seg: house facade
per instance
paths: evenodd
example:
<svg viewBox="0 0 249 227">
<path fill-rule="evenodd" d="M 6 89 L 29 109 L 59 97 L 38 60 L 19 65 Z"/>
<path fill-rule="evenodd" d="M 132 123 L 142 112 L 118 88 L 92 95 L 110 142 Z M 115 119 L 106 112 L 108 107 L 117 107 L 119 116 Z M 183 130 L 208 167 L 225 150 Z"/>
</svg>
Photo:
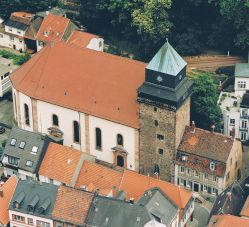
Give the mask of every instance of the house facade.
<svg viewBox="0 0 249 227">
<path fill-rule="evenodd" d="M 159 174 L 162 179 L 172 180 L 174 174 L 173 161 L 174 154 L 183 134 L 185 126 L 189 123 L 190 109 L 190 97 L 192 83 L 186 79 L 186 63 L 176 52 L 168 42 L 160 49 L 147 67 L 144 63 L 84 48 L 79 48 L 71 43 L 54 42 L 54 45 L 48 45 L 12 76 L 15 117 L 19 127 L 31 131 L 52 134 L 63 139 L 65 145 L 88 153 L 105 162 L 121 167 L 145 173 Z M 155 94 L 162 94 L 162 96 L 155 96 Z M 152 149 L 147 148 L 152 145 Z M 162 62 L 162 66 L 158 62 Z M 45 66 L 41 69 L 41 65 Z"/>
<path fill-rule="evenodd" d="M 176 156 L 175 173 L 175 184 L 182 186 L 189 190 L 199 193 L 205 196 L 216 196 L 220 193 L 233 181 L 241 178 L 242 162 L 242 147 L 241 142 L 233 138 L 224 136 L 224 135 L 196 128 L 193 123 L 192 127 L 187 127 L 180 145 L 178 148 Z"/>
</svg>

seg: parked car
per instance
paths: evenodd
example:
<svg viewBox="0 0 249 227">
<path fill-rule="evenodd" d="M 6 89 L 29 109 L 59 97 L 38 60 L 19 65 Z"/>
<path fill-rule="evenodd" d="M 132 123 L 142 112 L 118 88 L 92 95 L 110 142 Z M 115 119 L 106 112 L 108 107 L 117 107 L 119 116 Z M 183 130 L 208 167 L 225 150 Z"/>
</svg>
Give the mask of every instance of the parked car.
<svg viewBox="0 0 249 227">
<path fill-rule="evenodd" d="M 5 128 L 2 126 L 0 126 L 0 134 L 3 134 L 5 132 Z"/>
</svg>

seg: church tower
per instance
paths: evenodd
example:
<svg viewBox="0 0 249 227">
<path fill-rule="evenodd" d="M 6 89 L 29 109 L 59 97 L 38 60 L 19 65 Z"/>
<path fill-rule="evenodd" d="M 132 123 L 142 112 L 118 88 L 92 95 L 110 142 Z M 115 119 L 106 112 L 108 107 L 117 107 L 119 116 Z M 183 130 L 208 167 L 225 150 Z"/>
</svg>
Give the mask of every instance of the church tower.
<svg viewBox="0 0 249 227">
<path fill-rule="evenodd" d="M 138 90 L 139 115 L 140 123 L 140 173 L 153 175 L 154 174 L 159 174 L 160 178 L 169 181 L 174 181 L 174 159 L 177 148 L 181 140 L 186 125 L 189 125 L 190 119 L 190 97 L 192 89 L 192 82 L 186 79 L 186 63 L 167 41 L 156 54 L 146 67 L 145 81 Z"/>
</svg>

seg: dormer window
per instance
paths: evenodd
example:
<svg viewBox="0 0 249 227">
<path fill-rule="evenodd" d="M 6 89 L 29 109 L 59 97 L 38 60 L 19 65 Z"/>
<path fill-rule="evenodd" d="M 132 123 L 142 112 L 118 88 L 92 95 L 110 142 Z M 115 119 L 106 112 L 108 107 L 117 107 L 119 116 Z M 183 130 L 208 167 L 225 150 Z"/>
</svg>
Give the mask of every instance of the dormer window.
<svg viewBox="0 0 249 227">
<path fill-rule="evenodd" d="M 10 145 L 13 146 L 15 146 L 17 141 L 17 140 L 13 138 L 14 139 L 11 139 Z"/>
<path fill-rule="evenodd" d="M 214 162 L 210 162 L 210 170 L 213 171 L 215 170 L 215 163 Z"/>
<path fill-rule="evenodd" d="M 158 82 L 162 82 L 163 80 L 164 79 L 160 76 L 157 76 L 157 80 Z"/>
<path fill-rule="evenodd" d="M 182 73 L 179 77 L 179 80 L 182 80 L 182 76 L 183 78 Z"/>
<path fill-rule="evenodd" d="M 29 160 L 26 162 L 26 166 L 28 167 L 32 167 L 33 166 L 33 162 Z"/>
<path fill-rule="evenodd" d="M 37 146 L 33 146 L 32 149 L 32 153 L 36 154 L 38 151 L 38 147 Z"/>
<path fill-rule="evenodd" d="M 47 37 L 48 37 L 49 33 L 48 31 L 44 31 L 44 36 Z"/>
<path fill-rule="evenodd" d="M 23 141 L 22 141 L 19 146 L 20 149 L 24 149 L 26 143 Z"/>
</svg>

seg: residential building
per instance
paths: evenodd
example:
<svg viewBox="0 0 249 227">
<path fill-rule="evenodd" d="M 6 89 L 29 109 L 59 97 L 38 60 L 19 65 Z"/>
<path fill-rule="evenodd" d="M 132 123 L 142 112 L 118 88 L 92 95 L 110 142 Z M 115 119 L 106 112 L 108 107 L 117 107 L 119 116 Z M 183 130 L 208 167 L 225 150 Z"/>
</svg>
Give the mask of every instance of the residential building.
<svg viewBox="0 0 249 227">
<path fill-rule="evenodd" d="M 248 220 L 249 214 L 248 210 L 249 192 L 249 177 L 247 177 L 240 182 L 236 181 L 232 182 L 223 192 L 218 195 L 209 216 L 209 226 L 249 226 L 249 218 Z M 229 222 L 232 225 L 228 225 Z"/>
<path fill-rule="evenodd" d="M 11 90 L 11 83 L 9 77 L 10 74 L 14 68 L 12 61 L 12 60 L 7 59 L 3 58 L 0 58 L 0 97 L 3 97 L 7 92 Z"/>
<path fill-rule="evenodd" d="M 58 192 L 52 213 L 52 217 L 54 221 L 54 226 L 59 227 L 70 227 L 68 226 L 75 227 L 80 227 L 78 226 L 86 227 L 85 222 L 85 220 L 88 214 L 94 195 L 95 194 L 91 193 L 81 190 L 74 189 L 69 187 L 61 186 L 58 188 Z"/>
<path fill-rule="evenodd" d="M 50 182 L 57 185 L 68 185 L 77 189 L 99 194 L 101 196 L 112 198 L 116 198 L 122 190 L 126 195 L 125 200 L 129 201 L 132 197 L 136 203 L 146 190 L 149 190 L 156 187 L 160 189 L 167 197 L 176 206 L 179 211 L 178 220 L 178 226 L 185 226 L 186 223 L 190 221 L 194 210 L 194 199 L 191 192 L 189 192 L 181 187 L 175 185 L 149 176 L 145 176 L 132 171 L 118 168 L 112 168 L 98 164 L 93 161 L 86 160 L 80 161 L 80 153 L 83 153 L 70 148 L 64 148 L 60 145 L 50 143 L 44 159 L 39 170 L 39 177 L 41 181 Z"/>
<path fill-rule="evenodd" d="M 1 182 L 0 189 L 0 227 L 7 227 L 9 223 L 9 205 L 11 201 L 13 195 L 18 181 L 17 177 L 14 175 L 13 175 L 4 183 Z"/>
<path fill-rule="evenodd" d="M 24 12 L 13 12 L 10 17 L 9 20 L 5 21 L 0 24 L 0 45 L 6 47 L 18 50 L 18 51 L 23 52 L 29 49 L 33 50 L 31 51 L 36 51 L 36 42 L 34 39 L 34 37 L 40 26 L 42 21 L 42 19 L 36 17 L 32 14 Z"/>
<path fill-rule="evenodd" d="M 98 159 L 116 166 L 142 172 L 142 173 L 159 174 L 161 179 L 174 180 L 174 166 L 173 162 L 175 151 L 181 140 L 185 127 L 189 124 L 190 108 L 190 98 L 192 83 L 186 80 L 186 63 L 176 52 L 168 42 L 160 49 L 147 67 L 144 63 L 94 50 L 83 48 L 67 43 L 55 42 L 51 45 L 48 45 L 17 71 L 12 74 L 11 78 L 13 90 L 15 117 L 19 127 L 27 130 L 49 134 L 53 134 L 63 138 L 65 145 L 89 153 Z M 44 36 L 44 26 L 42 25 L 38 35 Z M 24 106 L 28 106 L 25 116 Z M 157 98 L 156 94 L 161 94 Z"/>
<path fill-rule="evenodd" d="M 10 204 L 9 209 L 10 227 L 16 227 L 14 226 L 23 227 L 30 227 L 34 226 L 41 227 L 52 227 L 54 226 L 52 218 L 52 213 L 53 209 L 56 199 L 58 191 L 58 187 L 52 184 L 43 183 L 35 181 L 29 180 L 19 180 L 14 194 Z"/>
<path fill-rule="evenodd" d="M 186 127 L 182 140 L 177 150 L 175 162 L 175 184 L 180 185 L 192 191 L 197 192 L 203 195 L 208 196 L 214 195 L 215 196 L 222 192 L 230 183 L 237 179 L 240 179 L 242 167 L 242 143 L 236 139 L 211 131 L 207 131 L 199 128 L 195 128 L 194 121 L 191 127 Z"/>
<path fill-rule="evenodd" d="M 15 173 L 20 179 L 38 179 L 38 171 L 39 167 L 47 149 L 48 143 L 52 140 L 45 136 L 41 135 L 41 134 L 28 131 L 18 128 L 12 128 L 8 139 L 5 146 L 1 160 L 4 167 L 4 176 L 9 177 Z"/>
<path fill-rule="evenodd" d="M 161 226 L 178 226 L 178 219 L 179 211 L 175 204 L 171 202 L 168 198 L 160 189 L 156 188 L 152 188 L 151 190 L 146 191 L 136 204 L 132 199 L 128 203 L 121 198 L 117 199 L 104 197 L 100 196 L 95 196 L 92 203 L 86 219 L 86 224 L 90 226 L 100 226 L 104 225 L 108 226 L 131 227 L 137 226 L 139 227 L 143 227 L 152 220 L 155 220 L 155 222 L 164 224 Z"/>
</svg>

